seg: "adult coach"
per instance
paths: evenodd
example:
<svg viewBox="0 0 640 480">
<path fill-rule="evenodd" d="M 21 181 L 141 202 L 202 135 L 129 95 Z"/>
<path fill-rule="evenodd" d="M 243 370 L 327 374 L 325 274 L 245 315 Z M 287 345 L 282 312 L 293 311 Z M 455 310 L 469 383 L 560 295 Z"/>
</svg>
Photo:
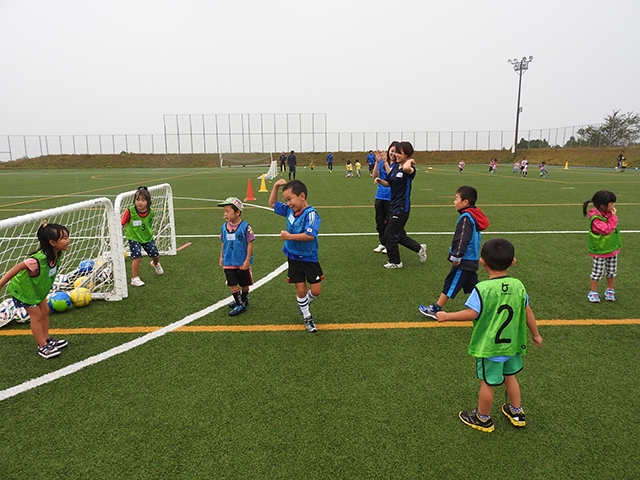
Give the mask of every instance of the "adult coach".
<svg viewBox="0 0 640 480">
<path fill-rule="evenodd" d="M 369 171 L 371 177 L 372 176 L 373 178 L 373 172 L 376 161 L 375 155 L 372 150 L 369 150 L 369 153 L 368 153 L 366 158 Z"/>
<path fill-rule="evenodd" d="M 421 264 L 425 262 L 427 257 L 426 250 L 426 244 L 420 244 L 408 236 L 405 230 L 405 226 L 409 218 L 411 185 L 416 173 L 415 162 L 411 157 L 414 152 L 411 142 L 402 141 L 396 149 L 396 163 L 389 167 L 388 158 L 383 167 L 388 171 L 387 181 L 391 188 L 391 196 L 389 216 L 385 231 L 384 244 L 387 250 L 388 260 L 384 267 L 390 269 L 402 268 L 403 264 L 400 259 L 399 244 L 419 254 Z"/>
<path fill-rule="evenodd" d="M 387 250 L 384 244 L 384 239 L 389 213 L 389 209 L 391 197 L 391 189 L 387 180 L 388 173 L 384 166 L 386 161 L 390 167 L 395 163 L 396 149 L 400 143 L 394 140 L 389 146 L 385 156 L 385 152 L 377 152 L 377 160 L 374 166 L 373 174 L 374 182 L 377 186 L 374 203 L 375 215 L 376 229 L 378 233 L 379 245 L 373 251 L 377 253 L 387 254 Z"/>
<path fill-rule="evenodd" d="M 333 162 L 334 158 L 332 153 L 330 152 L 329 152 L 327 157 L 327 161 L 328 169 L 331 173 L 333 170 Z"/>
<path fill-rule="evenodd" d="M 296 179 L 296 167 L 297 163 L 295 153 L 294 155 L 294 150 L 291 150 L 291 151 L 287 159 L 289 171 L 288 177 L 290 181 L 292 178 L 292 173 L 293 175 L 293 179 Z"/>
</svg>

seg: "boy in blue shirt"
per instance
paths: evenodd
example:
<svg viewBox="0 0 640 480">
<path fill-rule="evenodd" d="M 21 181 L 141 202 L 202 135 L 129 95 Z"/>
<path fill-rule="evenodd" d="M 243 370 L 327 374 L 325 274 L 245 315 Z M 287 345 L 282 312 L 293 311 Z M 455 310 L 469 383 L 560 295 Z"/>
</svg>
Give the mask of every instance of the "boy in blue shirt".
<svg viewBox="0 0 640 480">
<path fill-rule="evenodd" d="M 274 209 L 274 213 L 283 216 L 287 219 L 287 229 L 280 232 L 281 237 L 284 242 L 283 250 L 288 260 L 288 275 L 287 282 L 295 284 L 299 311 L 303 315 L 306 332 L 312 333 L 317 332 L 317 328 L 309 310 L 310 303 L 321 294 L 321 283 L 324 278 L 323 272 L 318 260 L 318 233 L 321 221 L 315 209 L 307 203 L 307 189 L 305 184 L 297 179 L 287 182 L 282 178 L 274 183 L 268 204 Z M 286 203 L 277 201 L 278 189 L 283 186 L 283 197 Z"/>
<path fill-rule="evenodd" d="M 471 293 L 478 281 L 477 273 L 481 242 L 481 232 L 489 226 L 489 221 L 482 211 L 475 206 L 477 199 L 477 192 L 475 188 L 470 186 L 461 186 L 455 193 L 454 206 L 460 215 L 457 224 L 449 254 L 449 260 L 453 266 L 445 280 L 443 289 L 436 303 L 427 306 L 419 305 L 419 311 L 426 316 L 436 319 L 436 315 L 444 306 L 449 298 L 454 298 L 460 290 L 464 289 L 464 293 Z"/>
<path fill-rule="evenodd" d="M 224 269 L 227 283 L 235 300 L 228 305 L 231 309 L 229 316 L 236 316 L 245 312 L 248 305 L 249 286 L 253 284 L 251 272 L 251 265 L 253 261 L 253 243 L 255 236 L 249 224 L 240 217 L 244 207 L 242 203 L 237 197 L 230 197 L 217 205 L 224 208 L 223 218 L 227 221 L 222 225 L 220 238 L 222 242 L 220 253 L 219 265 Z"/>
<path fill-rule="evenodd" d="M 477 284 L 465 305 L 466 309 L 450 313 L 439 311 L 437 317 L 438 322 L 451 321 L 473 321 L 473 329 L 467 353 L 476 358 L 476 370 L 480 385 L 477 408 L 472 411 L 461 411 L 458 416 L 462 422 L 475 429 L 485 432 L 491 432 L 495 429 L 490 413 L 494 395 L 494 387 L 504 383 L 510 403 L 502 404 L 502 412 L 515 427 L 522 427 L 526 426 L 525 415 L 521 403 L 520 387 L 515 375 L 523 369 L 522 356 L 526 354 L 527 342 L 527 329 L 531 332 L 534 345 L 540 346 L 543 340 L 539 333 L 535 316 L 529 304 L 529 297 L 521 281 L 507 276 L 507 269 L 515 264 L 514 247 L 507 239 L 495 238 L 486 242 L 482 248 L 480 262 L 489 275 L 489 279 Z"/>
</svg>

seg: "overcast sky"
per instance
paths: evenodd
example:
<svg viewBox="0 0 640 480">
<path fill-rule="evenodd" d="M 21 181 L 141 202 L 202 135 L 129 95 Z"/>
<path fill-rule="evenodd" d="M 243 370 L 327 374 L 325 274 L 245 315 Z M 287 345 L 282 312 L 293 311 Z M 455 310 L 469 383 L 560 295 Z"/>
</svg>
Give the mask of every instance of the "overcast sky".
<svg viewBox="0 0 640 480">
<path fill-rule="evenodd" d="M 531 55 L 535 58 L 523 77 L 521 130 L 599 123 L 612 110 L 640 112 L 640 1 L 636 0 L 437 0 L 102 0 L 0 0 L 0 135 L 138 134 L 163 133 L 163 114 L 290 113 L 326 113 L 329 132 L 512 130 L 515 122 L 518 76 L 506 60 Z"/>
</svg>

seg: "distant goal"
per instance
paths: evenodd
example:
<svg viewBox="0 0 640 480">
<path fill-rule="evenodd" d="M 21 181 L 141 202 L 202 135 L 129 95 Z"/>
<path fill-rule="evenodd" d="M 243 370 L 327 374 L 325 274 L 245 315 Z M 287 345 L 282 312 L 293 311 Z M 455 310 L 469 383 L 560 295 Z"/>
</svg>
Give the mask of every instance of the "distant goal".
<svg viewBox="0 0 640 480">
<path fill-rule="evenodd" d="M 246 166 L 252 166 L 263 165 L 270 166 L 273 161 L 273 148 L 267 145 L 261 144 L 254 145 L 250 144 L 241 144 L 239 145 L 234 145 L 220 146 L 219 158 L 221 167 Z"/>
</svg>

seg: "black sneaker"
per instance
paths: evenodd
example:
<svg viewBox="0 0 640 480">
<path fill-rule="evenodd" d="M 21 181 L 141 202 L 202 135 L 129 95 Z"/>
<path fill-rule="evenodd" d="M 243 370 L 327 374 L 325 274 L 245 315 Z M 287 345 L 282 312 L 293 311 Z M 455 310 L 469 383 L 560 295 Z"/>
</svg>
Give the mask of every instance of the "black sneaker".
<svg viewBox="0 0 640 480">
<path fill-rule="evenodd" d="M 38 347 L 38 354 L 42 357 L 46 359 L 48 359 L 56 357 L 60 355 L 60 351 L 55 347 L 47 343 L 42 347 Z"/>
<path fill-rule="evenodd" d="M 46 342 L 48 346 L 49 345 L 55 348 L 60 349 L 65 347 L 69 344 L 66 340 L 53 338 L 54 337 L 49 337 Z"/>
<path fill-rule="evenodd" d="M 492 420 L 490 416 L 486 421 L 480 420 L 477 415 L 477 410 L 473 410 L 472 412 L 462 411 L 459 413 L 459 417 L 462 422 L 471 427 L 478 430 L 485 432 L 492 432 L 495 428 Z"/>
<path fill-rule="evenodd" d="M 238 306 L 238 304 L 234 299 L 232 302 L 228 304 L 228 308 L 233 309 Z M 248 306 L 249 302 L 248 301 L 248 297 L 247 299 L 244 303 L 245 307 Z"/>
<path fill-rule="evenodd" d="M 230 311 L 229 312 L 229 316 L 237 316 L 246 311 L 246 306 L 242 303 L 241 303 L 237 305 Z"/>
<path fill-rule="evenodd" d="M 523 411 L 519 413 L 513 413 L 509 404 L 502 404 L 502 410 L 503 414 L 507 417 L 514 426 L 518 427 L 522 427 L 526 426 L 525 415 Z"/>
<path fill-rule="evenodd" d="M 314 322 L 312 317 L 309 317 L 305 318 L 304 323 L 306 331 L 310 333 L 314 333 L 318 331 L 318 330 Z"/>
</svg>

